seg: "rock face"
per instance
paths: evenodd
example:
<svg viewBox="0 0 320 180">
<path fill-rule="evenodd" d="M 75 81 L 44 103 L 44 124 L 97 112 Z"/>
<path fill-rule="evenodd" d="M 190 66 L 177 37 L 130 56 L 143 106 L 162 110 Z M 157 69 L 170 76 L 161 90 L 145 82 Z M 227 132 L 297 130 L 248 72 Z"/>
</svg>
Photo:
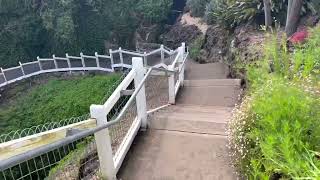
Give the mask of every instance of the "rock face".
<svg viewBox="0 0 320 180">
<path fill-rule="evenodd" d="M 192 43 L 198 36 L 202 34 L 198 27 L 194 25 L 187 26 L 180 23 L 176 23 L 178 24 L 173 25 L 168 32 L 162 35 L 161 39 L 164 45 L 165 45 L 173 49 L 174 49 L 178 48 L 181 44 L 181 42 L 185 42 L 188 44 Z"/>
<path fill-rule="evenodd" d="M 223 62 L 228 52 L 230 39 L 229 36 L 229 31 L 219 26 L 213 26 L 209 27 L 205 36 L 205 41 L 203 47 L 207 52 L 207 57 L 205 57 L 205 53 L 200 53 L 202 54 L 201 59 L 202 62 L 208 62 L 206 63 L 213 62 Z"/>
</svg>

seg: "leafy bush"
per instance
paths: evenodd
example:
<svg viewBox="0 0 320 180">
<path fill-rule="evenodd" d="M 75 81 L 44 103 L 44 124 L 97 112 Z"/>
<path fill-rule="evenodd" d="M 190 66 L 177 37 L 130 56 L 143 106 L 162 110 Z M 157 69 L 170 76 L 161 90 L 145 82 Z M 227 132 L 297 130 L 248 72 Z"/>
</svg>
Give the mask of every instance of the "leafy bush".
<svg viewBox="0 0 320 180">
<path fill-rule="evenodd" d="M 247 22 L 256 18 L 260 15 L 264 15 L 263 7 L 264 8 L 263 0 L 242 0 L 238 1 L 232 0 L 225 1 L 221 0 L 211 0 L 206 6 L 205 14 L 205 18 L 208 23 L 218 23 L 231 28 L 237 26 L 238 24 Z M 285 0 L 272 0 L 272 5 L 271 9 L 272 11 L 272 15 L 279 23 L 285 24 L 286 19 L 287 5 L 288 2 Z M 311 12 L 314 14 L 319 13 L 320 2 L 313 0 L 304 1 L 304 5 L 301 13 L 304 14 Z"/>
<path fill-rule="evenodd" d="M 206 6 L 205 17 L 207 21 L 207 22 L 211 23 L 215 22 L 223 25 L 227 27 L 233 27 L 243 22 L 246 22 L 252 19 L 258 14 L 261 9 L 262 8 L 257 8 L 257 4 L 258 4 L 260 0 L 253 0 L 234 1 L 236 2 L 231 1 L 215 0 L 211 0 L 209 4 Z"/>
<path fill-rule="evenodd" d="M 204 11 L 206 6 L 209 1 L 210 0 L 187 0 L 187 6 L 190 10 L 191 11 L 191 15 L 195 17 L 203 17 L 204 15 Z"/>
<path fill-rule="evenodd" d="M 91 104 L 100 103 L 103 98 L 110 95 L 109 89 L 116 83 L 119 78 L 118 74 L 105 76 L 105 75 L 78 77 L 68 80 L 51 79 L 45 84 L 33 88 L 29 91 L 21 94 L 14 99 L 10 99 L 10 103 L 0 109 L 0 114 L 1 124 L 0 129 L 2 133 L 5 133 L 12 130 L 27 128 L 33 126 L 46 123 L 47 122 L 55 122 L 69 118 L 76 117 L 89 113 L 89 108 Z"/>
<path fill-rule="evenodd" d="M 320 28 L 312 29 L 310 38 L 306 44 L 295 47 L 294 52 L 290 53 L 286 46 L 285 41 L 273 36 L 265 46 L 265 60 L 250 65 L 247 69 L 247 77 L 250 83 L 248 93 L 241 105 L 236 107 L 231 121 L 229 127 L 229 138 L 235 165 L 238 167 L 240 172 L 249 179 L 317 179 L 320 175 L 320 163 L 319 159 L 320 151 L 320 95 L 319 72 L 320 68 L 319 64 L 319 51 L 320 35 Z"/>
<path fill-rule="evenodd" d="M 202 48 L 202 46 L 204 42 L 204 38 L 203 36 L 199 36 L 198 38 L 194 40 L 194 41 L 190 46 L 190 57 L 195 60 L 200 56 L 200 52 Z"/>
<path fill-rule="evenodd" d="M 167 19 L 169 13 L 171 9 L 173 2 L 172 0 L 141 0 L 138 5 L 137 11 L 141 13 L 144 19 L 144 21 L 146 21 L 150 23 L 158 23 L 166 19 Z"/>
</svg>

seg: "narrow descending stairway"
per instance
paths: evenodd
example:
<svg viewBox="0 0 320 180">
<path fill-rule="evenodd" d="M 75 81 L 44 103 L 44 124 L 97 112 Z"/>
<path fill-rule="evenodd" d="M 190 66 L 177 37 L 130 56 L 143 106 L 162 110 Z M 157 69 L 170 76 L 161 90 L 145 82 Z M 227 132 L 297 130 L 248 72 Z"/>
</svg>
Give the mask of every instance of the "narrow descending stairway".
<svg viewBox="0 0 320 180">
<path fill-rule="evenodd" d="M 118 179 L 129 180 L 178 180 L 182 179 L 199 180 L 222 180 L 237 179 L 231 166 L 227 146 L 226 127 L 227 123 L 231 116 L 231 112 L 237 100 L 240 90 L 240 80 L 234 79 L 227 79 L 228 72 L 228 68 L 224 65 L 220 63 L 206 64 L 197 64 L 192 62 L 188 62 L 186 70 L 186 78 L 184 85 L 177 98 L 176 105 L 170 106 L 155 113 L 150 120 L 149 130 L 138 135 L 118 175 Z"/>
</svg>

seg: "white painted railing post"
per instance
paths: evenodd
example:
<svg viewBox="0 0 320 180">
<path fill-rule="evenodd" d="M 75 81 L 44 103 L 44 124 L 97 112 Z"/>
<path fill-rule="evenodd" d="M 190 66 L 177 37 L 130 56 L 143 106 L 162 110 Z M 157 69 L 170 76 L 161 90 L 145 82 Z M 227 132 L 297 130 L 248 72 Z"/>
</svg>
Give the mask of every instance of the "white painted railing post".
<svg viewBox="0 0 320 180">
<path fill-rule="evenodd" d="M 123 56 L 122 49 L 120 46 L 119 51 L 120 61 L 122 68 L 124 63 Z"/>
<path fill-rule="evenodd" d="M 40 70 L 41 72 L 43 70 L 40 60 L 39 56 L 37 56 L 37 58 Z"/>
<path fill-rule="evenodd" d="M 111 68 L 114 72 L 114 67 L 113 64 L 114 66 L 114 61 L 113 56 L 112 49 L 109 49 L 109 51 L 111 62 Z"/>
<path fill-rule="evenodd" d="M 82 51 L 80 54 L 82 66 L 83 68 L 87 67 L 85 65 L 84 59 Z"/>
<path fill-rule="evenodd" d="M 113 159 L 113 155 L 112 151 L 111 140 L 108 129 L 105 129 L 95 133 L 95 139 L 97 147 L 98 154 L 100 166 L 100 170 L 103 177 L 109 180 L 116 180 L 116 176 L 115 167 Z M 91 118 L 92 118 L 96 119 L 97 125 L 98 126 L 107 123 L 107 113 L 102 105 L 91 105 L 90 108 Z"/>
<path fill-rule="evenodd" d="M 144 63 L 143 61 L 145 67 L 147 67 L 147 54 L 148 53 L 144 52 L 144 57 L 143 55 L 144 59 L 143 58 Z"/>
<path fill-rule="evenodd" d="M 164 63 L 164 45 L 161 45 L 160 49 L 161 51 L 161 62 Z"/>
<path fill-rule="evenodd" d="M 24 78 L 25 75 L 25 71 L 24 71 L 22 63 L 19 61 L 19 64 Z"/>
<path fill-rule="evenodd" d="M 168 92 L 169 96 L 169 103 L 171 104 L 175 104 L 175 73 L 172 73 L 168 78 L 168 88 L 169 94 Z M 168 70 L 173 71 L 174 71 L 175 67 L 174 69 L 174 65 L 169 65 L 168 68 Z"/>
<path fill-rule="evenodd" d="M 100 64 L 98 54 L 98 52 L 95 52 L 96 62 L 97 67 L 100 68 Z"/>
<path fill-rule="evenodd" d="M 3 75 L 3 77 L 6 83 L 8 84 L 8 82 L 3 69 L 2 66 L 0 69 Z"/>
<path fill-rule="evenodd" d="M 71 74 L 71 66 L 70 59 L 68 53 L 66 53 L 66 55 L 68 67 L 70 71 L 69 71 Z"/>
<path fill-rule="evenodd" d="M 55 55 L 53 53 L 53 57 L 52 55 L 54 61 L 55 69 L 58 69 L 58 66 Z"/>
<path fill-rule="evenodd" d="M 146 102 L 145 85 L 143 85 L 136 97 L 137 113 L 139 119 L 141 119 L 141 127 L 144 131 L 147 127 L 147 107 Z M 132 66 L 136 73 L 134 80 L 135 89 L 136 87 L 137 89 L 139 85 L 142 81 L 144 77 L 145 70 L 143 64 L 143 59 L 140 57 L 133 57 L 132 60 Z"/>
<path fill-rule="evenodd" d="M 184 73 L 185 67 L 184 69 L 185 65 L 184 67 L 183 62 L 185 54 L 185 43 L 182 43 L 182 45 L 179 49 L 180 56 L 179 61 L 179 65 L 180 69 L 179 67 L 180 71 L 179 74 L 180 86 L 183 86 L 184 82 Z"/>
</svg>

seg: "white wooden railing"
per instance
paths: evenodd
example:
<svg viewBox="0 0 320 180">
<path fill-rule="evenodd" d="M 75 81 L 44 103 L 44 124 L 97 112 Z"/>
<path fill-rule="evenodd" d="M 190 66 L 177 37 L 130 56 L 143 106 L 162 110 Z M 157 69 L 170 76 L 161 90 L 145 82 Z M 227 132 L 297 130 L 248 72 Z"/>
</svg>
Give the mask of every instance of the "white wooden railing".
<svg viewBox="0 0 320 180">
<path fill-rule="evenodd" d="M 61 147 L 94 134 L 100 166 L 100 172 L 102 176 L 108 179 L 116 179 L 116 175 L 139 129 L 146 129 L 148 122 L 148 114 L 167 106 L 166 105 L 152 109 L 147 112 L 147 102 L 145 88 L 146 79 L 151 75 L 164 75 L 168 77 L 168 88 L 169 100 L 168 105 L 175 104 L 176 95 L 183 84 L 184 78 L 184 70 L 188 55 L 184 42 L 176 51 L 168 52 L 176 54 L 174 61 L 167 66 L 162 66 L 159 69 L 158 65 L 151 67 L 147 67 L 144 60 L 145 56 L 133 57 L 130 71 L 106 102 L 100 105 L 91 105 L 90 109 L 91 119 L 78 123 L 56 129 L 0 144 L 0 150 L 3 154 L 0 159 L 0 172 L 4 172 L 9 169 L 10 170 L 14 167 L 48 152 L 53 151 Z M 109 129 L 118 124 L 133 103 L 135 101 L 137 113 L 133 120 L 122 141 L 114 154 L 112 151 L 112 138 L 111 140 Z M 124 91 L 131 94 L 130 98 L 114 120 L 108 122 L 107 115 L 121 98 Z M 81 129 L 81 131 L 71 136 L 66 137 L 66 131 L 71 128 Z M 66 60 L 73 59 L 77 59 L 84 61 L 78 57 L 70 56 L 66 55 Z M 134 92 L 126 89 L 133 83 L 134 85 Z M 110 53 L 111 55 L 116 52 L 123 52 L 124 50 L 120 49 Z M 122 63 L 119 66 L 123 67 L 124 62 L 120 61 Z M 167 53 L 167 51 L 157 50 L 161 52 Z M 89 57 L 82 54 L 80 57 Z M 49 139 L 46 137 L 56 137 Z M 114 63 L 113 67 L 118 65 Z M 100 56 L 96 54 L 96 58 Z M 43 60 L 39 58 L 39 62 Z M 133 54 L 134 52 L 129 52 Z"/>
<path fill-rule="evenodd" d="M 50 58 L 43 58 L 37 57 L 37 61 L 30 62 L 24 63 L 19 62 L 19 66 L 5 69 L 1 68 L 0 77 L 0 87 L 3 87 L 14 82 L 44 73 L 57 72 L 80 71 L 95 71 L 114 72 L 115 68 L 132 68 L 131 58 L 125 58 L 124 55 L 132 57 L 143 57 L 144 61 L 144 66 L 149 66 L 166 67 L 170 62 L 170 58 L 165 60 L 165 53 L 170 57 L 175 55 L 176 51 L 169 50 L 162 45 L 161 44 L 160 48 L 150 52 L 144 52 L 144 53 L 127 50 L 120 48 L 116 50 L 109 49 L 109 55 L 101 55 L 96 52 L 94 56 L 81 54 L 80 52 L 80 56 L 72 56 L 68 54 L 64 57 L 58 57 L 54 55 Z M 149 58 L 153 55 L 159 55 L 159 59 Z M 116 54 L 120 57 L 115 57 Z"/>
</svg>

